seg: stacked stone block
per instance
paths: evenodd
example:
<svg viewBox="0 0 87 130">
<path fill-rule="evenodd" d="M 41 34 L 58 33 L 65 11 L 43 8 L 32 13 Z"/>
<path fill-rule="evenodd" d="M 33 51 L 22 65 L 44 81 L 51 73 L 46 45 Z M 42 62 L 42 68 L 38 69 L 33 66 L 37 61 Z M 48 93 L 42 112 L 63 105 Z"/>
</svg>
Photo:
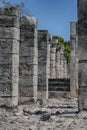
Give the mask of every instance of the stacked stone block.
<svg viewBox="0 0 87 130">
<path fill-rule="evenodd" d="M 20 46 L 20 58 L 19 75 L 19 93 L 20 99 L 19 99 L 20 101 L 18 102 L 26 101 L 24 100 L 29 100 L 29 98 L 34 98 L 36 101 L 37 97 L 37 83 L 38 77 L 37 79 L 38 73 L 37 75 L 38 67 L 38 52 L 37 35 L 37 21 L 35 17 L 31 17 L 23 16 L 22 18 L 21 16 L 20 23 L 20 39 L 21 37 Z"/>
<path fill-rule="evenodd" d="M 50 78 L 50 51 L 52 40 L 52 36 L 53 35 L 49 34 L 49 38 L 48 49 L 48 59 L 47 57 L 48 61 L 48 78 Z"/>
<path fill-rule="evenodd" d="M 19 71 L 19 44 L 20 36 L 18 16 L 18 9 L 15 7 L 9 7 L 7 8 L 0 8 L 0 106 L 5 105 L 11 107 L 18 105 L 18 87 Z"/>
<path fill-rule="evenodd" d="M 59 49 L 59 45 L 56 50 L 56 78 L 59 78 L 59 73 L 60 61 L 60 56 Z"/>
<path fill-rule="evenodd" d="M 64 53 L 63 64 L 63 78 L 67 78 L 67 58 Z"/>
<path fill-rule="evenodd" d="M 61 46 L 60 55 L 60 78 L 63 78 L 63 64 L 64 52 L 64 48 L 65 47 Z"/>
<path fill-rule="evenodd" d="M 38 30 L 38 98 L 42 98 L 47 99 L 48 97 L 48 69 L 49 63 L 48 65 L 49 51 L 49 46 L 48 48 L 49 44 L 48 46 L 49 40 L 49 35 L 47 30 Z"/>
<path fill-rule="evenodd" d="M 79 65 L 79 110 L 81 110 L 86 109 L 87 111 L 87 1 L 85 0 L 78 0 L 78 49 Z"/>
<path fill-rule="evenodd" d="M 61 56 L 60 58 L 61 54 L 60 56 L 61 52 L 60 54 L 61 50 L 61 46 L 59 46 L 56 51 L 56 72 L 57 78 L 61 78 L 61 64 L 60 60 L 61 62 Z"/>
<path fill-rule="evenodd" d="M 50 52 L 50 78 L 56 78 L 56 53 L 57 43 L 58 41 L 57 40 L 53 40 L 51 45 Z"/>
</svg>

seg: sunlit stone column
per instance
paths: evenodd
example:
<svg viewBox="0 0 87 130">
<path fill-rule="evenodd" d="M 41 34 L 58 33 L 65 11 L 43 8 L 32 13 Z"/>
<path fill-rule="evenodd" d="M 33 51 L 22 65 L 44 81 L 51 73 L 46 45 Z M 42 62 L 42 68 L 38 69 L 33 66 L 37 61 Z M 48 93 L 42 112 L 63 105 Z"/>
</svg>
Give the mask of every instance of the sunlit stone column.
<svg viewBox="0 0 87 130">
<path fill-rule="evenodd" d="M 71 28 L 70 35 L 71 33 L 70 37 L 71 45 L 71 52 L 70 67 L 70 86 L 71 96 L 76 97 L 78 96 L 78 63 L 77 58 L 78 60 L 77 56 L 77 52 L 75 51 L 77 51 L 77 47 L 78 41 L 76 31 L 76 23 L 75 22 L 71 22 L 70 26 Z"/>
<path fill-rule="evenodd" d="M 12 107 L 18 105 L 18 89 L 19 73 L 19 49 L 20 33 L 19 27 L 18 14 L 18 9 L 15 7 L 10 7 L 6 8 L 0 8 L 0 106 L 5 106 Z"/>
<path fill-rule="evenodd" d="M 57 40 L 53 40 L 51 45 L 50 54 L 50 78 L 56 78 L 56 46 L 58 41 Z"/>
</svg>

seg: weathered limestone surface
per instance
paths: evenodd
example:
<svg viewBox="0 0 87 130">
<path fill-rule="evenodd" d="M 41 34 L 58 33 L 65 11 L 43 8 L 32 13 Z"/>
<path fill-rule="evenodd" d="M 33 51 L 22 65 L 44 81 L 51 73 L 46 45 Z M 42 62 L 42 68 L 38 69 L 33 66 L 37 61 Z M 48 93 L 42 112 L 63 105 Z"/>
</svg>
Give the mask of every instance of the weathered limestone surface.
<svg viewBox="0 0 87 130">
<path fill-rule="evenodd" d="M 65 54 L 64 53 L 63 64 L 63 78 L 67 78 L 68 77 L 67 74 L 67 58 Z"/>
<path fill-rule="evenodd" d="M 37 82 L 38 78 L 37 80 L 38 73 L 37 75 L 38 65 L 38 52 L 37 48 L 38 50 L 37 43 L 37 21 L 35 17 L 21 17 L 20 22 L 20 35 L 21 39 L 20 46 L 20 58 L 19 75 L 19 95 L 20 97 L 19 102 L 25 101 L 26 100 L 32 97 L 33 98 L 36 100 L 37 98 Z"/>
<path fill-rule="evenodd" d="M 71 54 L 70 69 L 70 86 L 71 96 L 76 97 L 78 97 L 78 65 L 77 50 L 78 38 L 77 37 L 76 30 L 77 26 L 76 28 L 76 23 L 75 22 L 71 22 L 70 26 L 71 28 L 70 34 L 72 35 L 70 35 L 71 41 Z"/>
<path fill-rule="evenodd" d="M 57 46 L 56 51 L 56 78 L 59 78 L 59 74 L 60 62 L 60 54 L 59 49 L 60 51 L 60 46 Z"/>
<path fill-rule="evenodd" d="M 52 41 L 52 36 L 53 35 L 49 34 L 49 38 L 48 49 L 48 59 L 47 57 L 48 61 L 48 78 L 50 78 L 50 54 L 51 48 L 50 50 Z"/>
<path fill-rule="evenodd" d="M 57 40 L 53 40 L 51 45 L 50 52 L 50 78 L 56 78 L 56 50 L 58 41 Z"/>
<path fill-rule="evenodd" d="M 60 78 L 63 78 L 63 64 L 64 52 L 64 48 L 65 47 L 61 46 L 60 55 Z"/>
<path fill-rule="evenodd" d="M 5 105 L 10 107 L 18 105 L 18 87 L 19 71 L 19 42 L 20 38 L 19 23 L 17 19 L 18 15 L 18 9 L 14 7 L 10 7 L 12 8 L 0 8 L 0 106 Z"/>
<path fill-rule="evenodd" d="M 79 110 L 86 109 L 87 109 L 87 1 L 85 0 L 78 0 L 78 49 L 79 65 Z"/>
<path fill-rule="evenodd" d="M 42 98 L 47 99 L 48 97 L 48 69 L 49 63 L 48 65 L 49 51 L 49 47 L 48 42 L 49 44 L 49 38 L 48 31 L 46 30 L 38 30 L 38 98 Z"/>
</svg>

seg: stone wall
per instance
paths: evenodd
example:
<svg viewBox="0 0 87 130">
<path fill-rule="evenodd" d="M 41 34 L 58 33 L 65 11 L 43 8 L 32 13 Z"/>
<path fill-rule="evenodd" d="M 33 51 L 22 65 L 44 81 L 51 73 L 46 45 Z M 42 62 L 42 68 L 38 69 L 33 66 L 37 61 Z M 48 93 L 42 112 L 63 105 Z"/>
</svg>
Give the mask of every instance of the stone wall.
<svg viewBox="0 0 87 130">
<path fill-rule="evenodd" d="M 37 37 L 37 21 L 35 17 L 22 17 L 20 20 L 20 39 L 21 37 L 20 46 L 20 58 L 19 75 L 19 95 L 20 99 L 19 103 L 20 102 L 24 101 L 28 99 L 29 101 L 29 97 L 32 98 L 37 99 L 37 83 L 38 77 L 37 79 L 38 73 L 37 75 L 38 69 L 38 54 Z"/>
<path fill-rule="evenodd" d="M 10 107 L 18 105 L 18 87 L 19 71 L 19 42 L 20 38 L 19 21 L 17 20 L 18 18 L 18 9 L 14 7 L 9 7 L 11 8 L 0 8 L 0 106 L 5 105 Z"/>
</svg>

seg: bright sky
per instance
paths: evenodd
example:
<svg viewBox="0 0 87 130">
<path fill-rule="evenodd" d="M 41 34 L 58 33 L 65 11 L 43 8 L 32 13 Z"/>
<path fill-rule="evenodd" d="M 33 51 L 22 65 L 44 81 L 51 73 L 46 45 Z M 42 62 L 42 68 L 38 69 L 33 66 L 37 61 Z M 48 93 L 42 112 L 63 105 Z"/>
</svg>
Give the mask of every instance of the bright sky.
<svg viewBox="0 0 87 130">
<path fill-rule="evenodd" d="M 4 0 L 7 2 L 17 3 L 24 2 L 25 6 L 28 10 L 30 10 L 31 15 L 35 16 L 36 18 L 37 16 L 38 22 L 38 29 L 43 29 L 47 30 L 53 35 L 57 35 L 62 37 L 66 40 L 69 40 L 70 38 L 70 21 L 77 21 L 77 0 Z M 0 0 L 1 1 L 3 0 Z"/>
</svg>

